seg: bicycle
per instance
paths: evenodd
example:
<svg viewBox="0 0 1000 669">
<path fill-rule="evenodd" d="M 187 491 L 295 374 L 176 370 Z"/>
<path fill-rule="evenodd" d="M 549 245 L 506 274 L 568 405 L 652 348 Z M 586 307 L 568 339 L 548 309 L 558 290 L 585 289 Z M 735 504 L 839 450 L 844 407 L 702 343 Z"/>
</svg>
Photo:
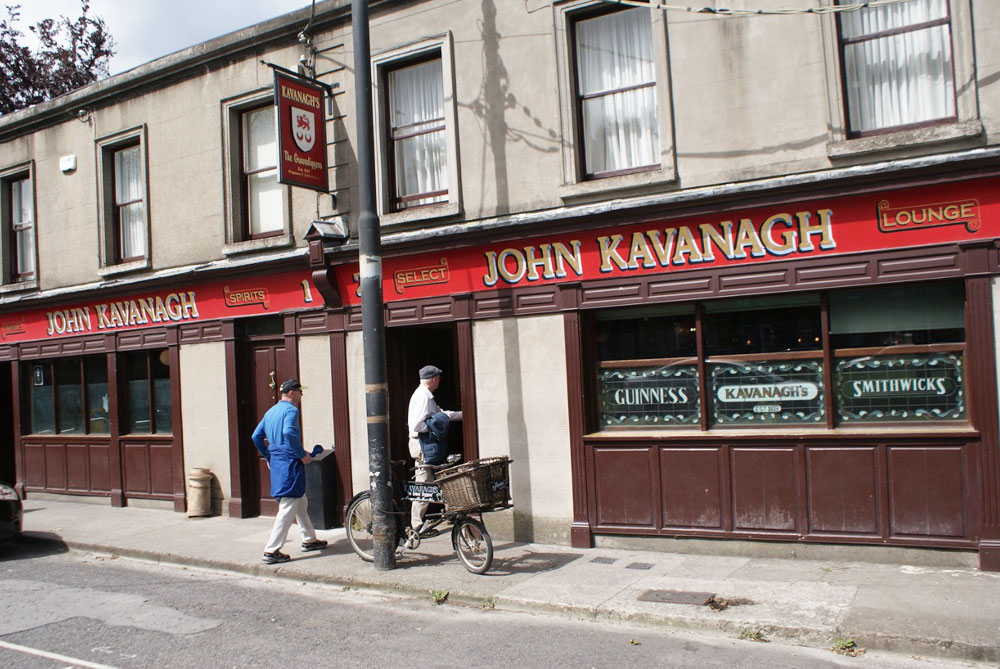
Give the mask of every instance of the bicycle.
<svg viewBox="0 0 1000 669">
<path fill-rule="evenodd" d="M 452 523 L 451 538 L 456 555 L 468 571 L 477 574 L 485 574 L 492 565 L 494 551 L 491 538 L 482 520 L 482 513 L 510 508 L 509 458 L 488 458 L 456 465 L 457 460 L 439 466 L 417 465 L 435 470 L 436 481 L 419 482 L 405 476 L 405 481 L 394 475 L 407 461 L 391 462 L 393 495 L 390 516 L 395 522 L 397 549 L 415 550 L 422 540 L 440 535 L 438 527 L 445 523 Z M 347 508 L 344 523 L 348 540 L 353 550 L 365 561 L 373 562 L 374 538 L 372 532 L 373 508 L 370 489 L 354 495 Z M 410 527 L 408 504 L 419 501 L 444 505 L 442 510 L 429 510 L 419 532 Z"/>
</svg>

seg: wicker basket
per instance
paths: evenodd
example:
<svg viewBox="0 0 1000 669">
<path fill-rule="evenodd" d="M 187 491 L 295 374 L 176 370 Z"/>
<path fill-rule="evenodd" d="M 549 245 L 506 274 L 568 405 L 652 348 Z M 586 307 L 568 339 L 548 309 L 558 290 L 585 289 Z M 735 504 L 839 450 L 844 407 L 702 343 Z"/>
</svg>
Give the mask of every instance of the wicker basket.
<svg viewBox="0 0 1000 669">
<path fill-rule="evenodd" d="M 509 465 L 511 460 L 506 457 L 493 457 L 473 461 L 440 471 L 435 480 L 440 486 L 447 512 L 458 512 L 507 507 L 510 501 Z"/>
</svg>

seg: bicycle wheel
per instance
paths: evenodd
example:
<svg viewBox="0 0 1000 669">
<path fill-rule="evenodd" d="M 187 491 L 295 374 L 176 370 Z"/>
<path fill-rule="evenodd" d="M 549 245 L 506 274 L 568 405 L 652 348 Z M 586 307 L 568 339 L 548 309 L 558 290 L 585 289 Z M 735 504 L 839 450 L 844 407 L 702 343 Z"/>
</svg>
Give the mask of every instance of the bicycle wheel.
<svg viewBox="0 0 1000 669">
<path fill-rule="evenodd" d="M 370 491 L 364 491 L 355 496 L 351 501 L 345 514 L 345 529 L 348 540 L 353 550 L 364 560 L 370 562 L 374 561 L 374 541 L 372 524 L 373 520 L 373 510 Z"/>
<path fill-rule="evenodd" d="M 469 518 L 463 518 L 456 523 L 452 532 L 452 541 L 456 554 L 468 571 L 477 574 L 485 574 L 492 565 L 494 551 L 491 539 L 484 525 L 479 521 Z"/>
</svg>

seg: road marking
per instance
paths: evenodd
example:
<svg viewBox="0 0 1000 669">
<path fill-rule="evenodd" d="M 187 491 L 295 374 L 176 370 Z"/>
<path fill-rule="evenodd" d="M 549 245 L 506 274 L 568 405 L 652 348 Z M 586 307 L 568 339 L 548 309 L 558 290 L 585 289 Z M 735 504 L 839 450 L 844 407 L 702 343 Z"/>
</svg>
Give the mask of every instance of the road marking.
<svg viewBox="0 0 1000 669">
<path fill-rule="evenodd" d="M 5 648 L 11 650 L 49 659 L 68 663 L 72 665 L 86 667 L 92 669 L 116 669 L 108 665 L 98 664 L 58 654 L 0 641 L 0 648 Z"/>
</svg>

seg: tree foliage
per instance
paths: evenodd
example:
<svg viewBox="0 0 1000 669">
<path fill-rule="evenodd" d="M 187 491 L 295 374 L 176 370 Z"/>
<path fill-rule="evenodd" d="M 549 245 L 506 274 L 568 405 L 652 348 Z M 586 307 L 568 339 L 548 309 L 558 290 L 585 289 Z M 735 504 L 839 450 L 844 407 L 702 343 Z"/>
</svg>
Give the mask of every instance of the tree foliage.
<svg viewBox="0 0 1000 669">
<path fill-rule="evenodd" d="M 46 18 L 28 28 L 39 44 L 34 51 L 24 44 L 25 35 L 17 27 L 20 15 L 20 5 L 6 5 L 7 17 L 0 19 L 0 114 L 6 114 L 70 92 L 108 76 L 110 59 L 114 54 L 115 44 L 103 19 L 89 14 L 89 0 L 81 0 L 81 12 L 79 18 L 71 19 L 61 15 L 58 19 Z"/>
</svg>

